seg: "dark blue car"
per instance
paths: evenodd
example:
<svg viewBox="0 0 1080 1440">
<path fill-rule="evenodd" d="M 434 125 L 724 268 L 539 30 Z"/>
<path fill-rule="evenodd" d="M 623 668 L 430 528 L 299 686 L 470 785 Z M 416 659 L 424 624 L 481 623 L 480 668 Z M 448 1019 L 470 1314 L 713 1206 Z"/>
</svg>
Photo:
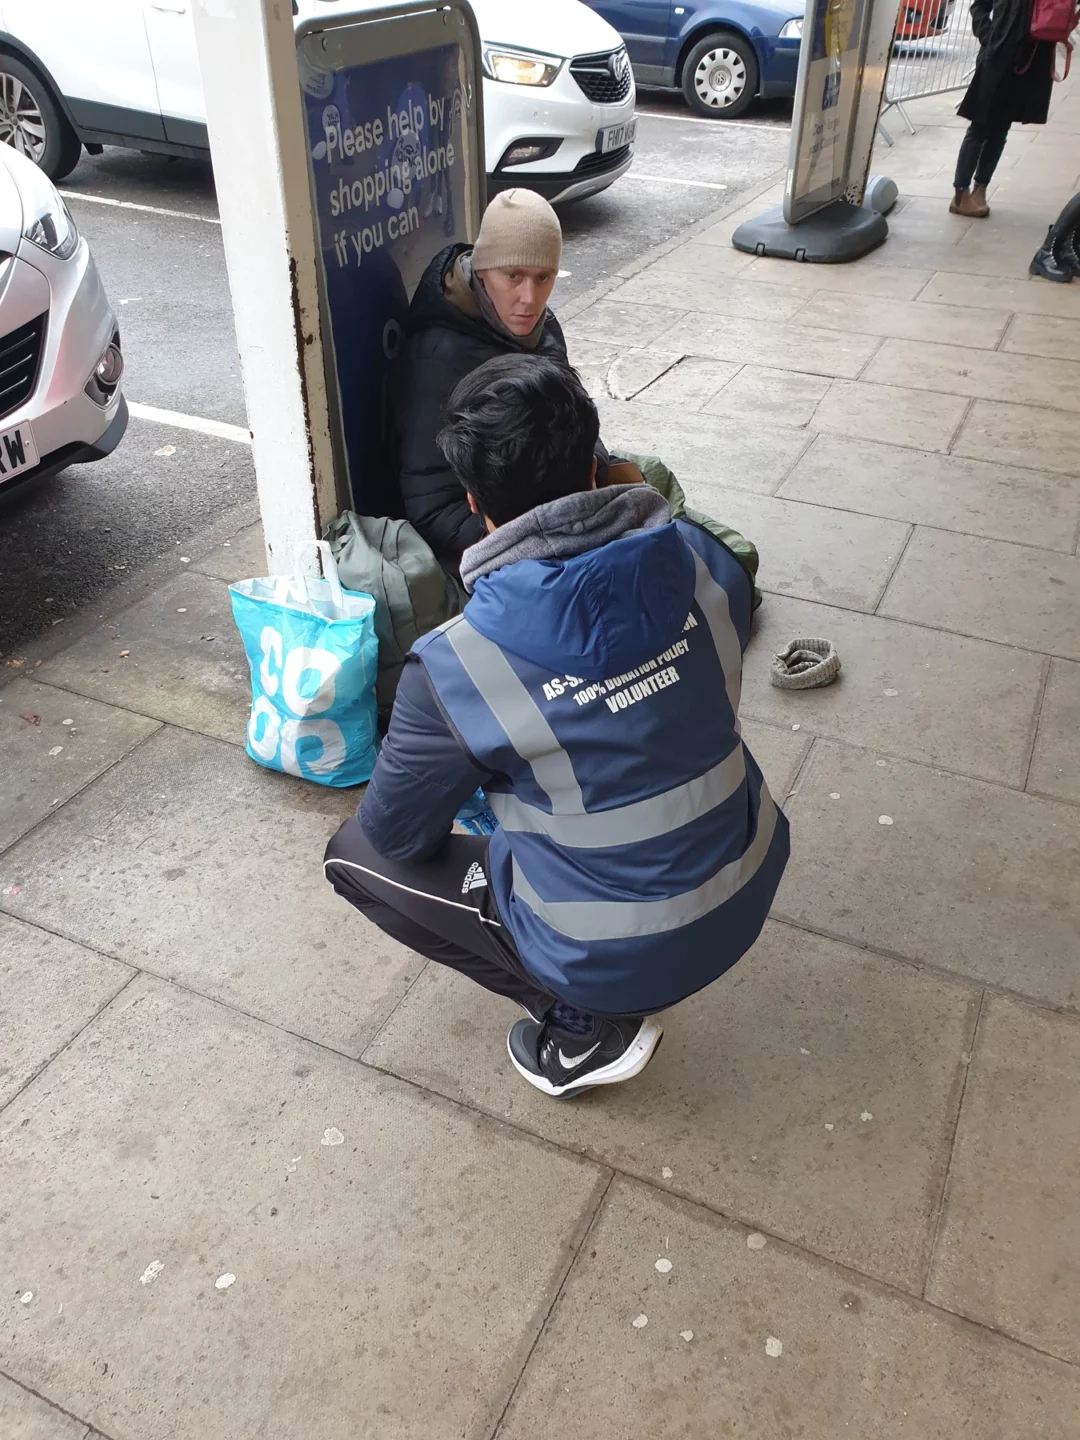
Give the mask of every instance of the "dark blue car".
<svg viewBox="0 0 1080 1440">
<path fill-rule="evenodd" d="M 797 0 L 667 0 L 587 0 L 625 39 L 637 83 L 643 86 L 680 87 L 693 111 L 712 118 L 732 118 L 744 112 L 755 98 L 794 95 L 803 11 Z"/>
</svg>

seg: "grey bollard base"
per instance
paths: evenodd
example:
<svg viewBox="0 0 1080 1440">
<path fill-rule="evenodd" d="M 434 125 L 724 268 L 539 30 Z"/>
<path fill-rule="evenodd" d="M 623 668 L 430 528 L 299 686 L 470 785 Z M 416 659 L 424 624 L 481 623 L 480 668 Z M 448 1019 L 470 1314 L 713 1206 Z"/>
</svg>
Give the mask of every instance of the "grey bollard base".
<svg viewBox="0 0 1080 1440">
<path fill-rule="evenodd" d="M 734 248 L 748 253 L 812 263 L 841 263 L 856 259 L 881 245 L 888 236 L 888 226 L 885 216 L 866 206 L 857 206 L 845 201 L 836 201 L 793 226 L 784 219 L 782 206 L 774 207 L 761 216 L 740 225 L 731 237 Z"/>
</svg>

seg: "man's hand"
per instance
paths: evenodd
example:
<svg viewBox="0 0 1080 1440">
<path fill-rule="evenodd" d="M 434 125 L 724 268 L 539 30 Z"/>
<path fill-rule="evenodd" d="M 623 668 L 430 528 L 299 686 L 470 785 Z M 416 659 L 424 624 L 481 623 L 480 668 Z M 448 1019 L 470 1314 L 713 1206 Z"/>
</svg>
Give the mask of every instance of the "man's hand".
<svg viewBox="0 0 1080 1440">
<path fill-rule="evenodd" d="M 604 484 L 608 486 L 623 484 L 642 484 L 646 483 L 640 468 L 634 463 L 627 461 L 609 463 Z"/>
</svg>

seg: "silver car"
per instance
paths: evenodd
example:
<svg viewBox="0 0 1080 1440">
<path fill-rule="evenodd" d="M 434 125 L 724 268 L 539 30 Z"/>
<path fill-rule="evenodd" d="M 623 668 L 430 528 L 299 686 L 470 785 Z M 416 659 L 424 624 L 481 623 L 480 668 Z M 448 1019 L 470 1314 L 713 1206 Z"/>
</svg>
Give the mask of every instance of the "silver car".
<svg viewBox="0 0 1080 1440">
<path fill-rule="evenodd" d="M 68 465 L 102 458 L 117 446 L 127 426 L 127 408 L 120 389 L 123 367 L 118 326 L 87 245 L 54 186 L 30 160 L 0 144 L 0 493 L 13 483 L 54 473 Z"/>
</svg>

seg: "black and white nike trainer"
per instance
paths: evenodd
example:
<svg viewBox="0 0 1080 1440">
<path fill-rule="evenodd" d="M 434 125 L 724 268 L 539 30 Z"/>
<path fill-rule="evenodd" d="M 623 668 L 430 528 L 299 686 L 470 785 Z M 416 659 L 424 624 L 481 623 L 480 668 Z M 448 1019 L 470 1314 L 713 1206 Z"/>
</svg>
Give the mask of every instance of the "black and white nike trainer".
<svg viewBox="0 0 1080 1440">
<path fill-rule="evenodd" d="M 651 1017 L 599 1019 L 590 1034 L 580 1035 L 561 1030 L 549 1022 L 521 1019 L 510 1029 L 507 1042 L 510 1058 L 518 1072 L 533 1086 L 548 1096 L 567 1098 L 598 1086 L 618 1083 L 637 1076 L 650 1061 L 658 1046 L 663 1032 L 659 1024 Z"/>
</svg>

